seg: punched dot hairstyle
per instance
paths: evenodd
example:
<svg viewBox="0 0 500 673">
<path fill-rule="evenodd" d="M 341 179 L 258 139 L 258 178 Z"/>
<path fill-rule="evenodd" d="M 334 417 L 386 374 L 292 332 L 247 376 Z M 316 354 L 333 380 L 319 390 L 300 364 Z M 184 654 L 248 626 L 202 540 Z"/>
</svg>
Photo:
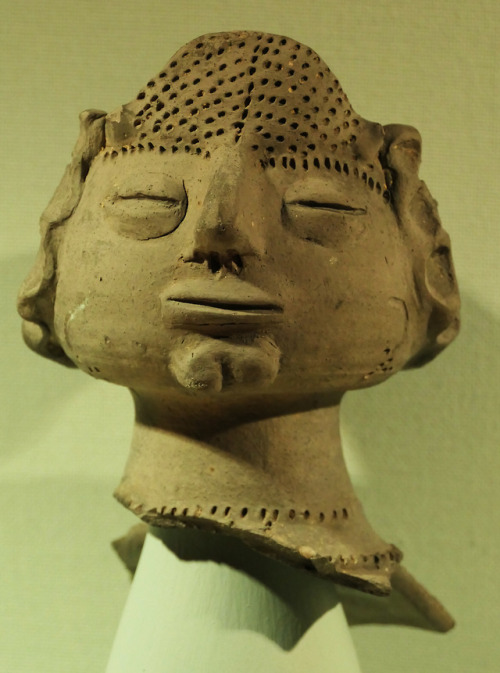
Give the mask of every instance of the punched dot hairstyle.
<svg viewBox="0 0 500 673">
<path fill-rule="evenodd" d="M 179 50 L 158 75 L 150 79 L 134 100 L 121 109 L 114 133 L 111 125 L 105 157 L 128 152 L 151 150 L 170 153 L 187 152 L 207 157 L 218 144 L 246 142 L 268 165 L 289 169 L 327 170 L 358 178 L 385 200 L 389 199 L 384 173 L 376 155 L 384 139 L 381 125 L 366 121 L 354 112 L 338 81 L 325 63 L 312 49 L 289 38 L 269 34 L 244 32 L 212 34 L 192 41 Z"/>
</svg>

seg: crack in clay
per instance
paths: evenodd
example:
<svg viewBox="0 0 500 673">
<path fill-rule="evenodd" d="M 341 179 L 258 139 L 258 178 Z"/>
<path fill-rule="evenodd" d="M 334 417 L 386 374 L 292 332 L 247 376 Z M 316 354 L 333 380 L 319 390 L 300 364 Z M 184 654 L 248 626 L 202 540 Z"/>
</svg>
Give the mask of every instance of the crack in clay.
<svg viewBox="0 0 500 673">
<path fill-rule="evenodd" d="M 69 334 L 70 325 L 74 321 L 78 314 L 82 312 L 86 309 L 88 301 L 88 297 L 80 303 L 77 307 L 70 311 L 65 322 L 64 328 L 64 332 L 66 340 L 71 345 L 71 340 Z"/>
</svg>

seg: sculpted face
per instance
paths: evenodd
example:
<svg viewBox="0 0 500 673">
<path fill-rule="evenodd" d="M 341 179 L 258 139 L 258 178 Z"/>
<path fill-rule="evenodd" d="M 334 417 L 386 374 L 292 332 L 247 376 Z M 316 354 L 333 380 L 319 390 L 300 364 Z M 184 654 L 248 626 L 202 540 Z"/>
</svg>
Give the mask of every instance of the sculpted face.
<svg viewBox="0 0 500 673">
<path fill-rule="evenodd" d="M 417 131 L 408 127 L 382 127 L 357 115 L 332 72 L 312 50 L 288 38 L 255 33 L 205 35 L 182 48 L 130 103 L 109 114 L 91 111 L 82 118 L 83 132 L 61 186 L 41 221 L 45 238 L 39 264 L 21 292 L 20 310 L 25 320 L 25 339 L 36 349 L 99 377 L 140 390 L 182 389 L 231 393 L 261 388 L 276 392 L 335 393 L 380 382 L 409 362 L 426 360 L 456 334 L 456 293 L 446 234 L 442 231 L 432 199 L 418 176 L 420 141 Z"/>
<path fill-rule="evenodd" d="M 182 49 L 133 101 L 106 117 L 104 147 L 92 161 L 78 206 L 66 223 L 57 254 L 57 289 L 54 305 L 54 334 L 65 353 L 76 365 L 94 375 L 141 391 L 173 387 L 193 390 L 241 392 L 265 386 L 270 391 L 312 393 L 339 392 L 377 383 L 402 367 L 410 358 L 416 334 L 411 319 L 416 309 L 409 249 L 391 205 L 379 154 L 385 137 L 382 128 L 357 116 L 330 70 L 312 50 L 286 38 L 256 34 L 211 35 Z"/>
<path fill-rule="evenodd" d="M 78 366 L 94 375 L 134 388 L 163 388 L 171 386 L 215 390 L 262 385 L 309 392 L 355 388 L 382 380 L 408 360 L 408 319 L 414 303 L 409 293 L 411 266 L 408 251 L 393 213 L 383 200 L 353 177 L 326 171 L 288 171 L 281 166 L 263 166 L 247 145 L 219 147 L 209 159 L 185 154 L 174 156 L 147 151 L 110 158 L 98 157 L 92 166 L 80 204 L 68 224 L 58 256 L 58 282 L 55 306 L 55 331 L 65 351 Z"/>
</svg>

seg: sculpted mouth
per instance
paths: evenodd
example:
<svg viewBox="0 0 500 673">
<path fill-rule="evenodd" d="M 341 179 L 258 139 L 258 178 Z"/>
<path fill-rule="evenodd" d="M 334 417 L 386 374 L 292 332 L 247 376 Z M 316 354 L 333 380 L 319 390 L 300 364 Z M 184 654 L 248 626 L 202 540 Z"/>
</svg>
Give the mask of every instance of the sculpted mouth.
<svg viewBox="0 0 500 673">
<path fill-rule="evenodd" d="M 229 279 L 215 282 L 194 281 L 176 284 L 167 295 L 163 303 L 164 309 L 164 316 L 171 325 L 181 327 L 209 328 L 214 327 L 229 327 L 245 329 L 250 329 L 256 326 L 272 324 L 282 320 L 283 312 L 283 307 L 272 299 L 262 290 L 240 280 L 234 279 Z"/>
<path fill-rule="evenodd" d="M 195 306 L 201 306 L 233 312 L 249 312 L 260 312 L 275 311 L 281 313 L 283 309 L 279 306 L 274 304 L 252 304 L 235 300 L 231 301 L 221 301 L 212 299 L 190 298 L 177 298 L 173 297 L 168 300 L 171 301 L 175 301 L 180 303 Z"/>
</svg>

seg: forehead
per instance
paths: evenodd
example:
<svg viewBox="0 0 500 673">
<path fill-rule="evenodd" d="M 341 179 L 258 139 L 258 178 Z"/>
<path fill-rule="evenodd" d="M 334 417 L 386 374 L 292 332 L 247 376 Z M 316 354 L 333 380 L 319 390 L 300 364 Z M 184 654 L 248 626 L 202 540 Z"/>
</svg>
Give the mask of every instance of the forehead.
<svg viewBox="0 0 500 673">
<path fill-rule="evenodd" d="M 249 191 L 253 194 L 253 199 L 268 198 L 270 193 L 266 190 L 269 185 L 280 198 L 341 201 L 348 205 L 360 205 L 379 202 L 381 208 L 388 207 L 381 185 L 348 164 L 339 162 L 325 166 L 296 162 L 289 158 L 265 161 L 258 158 L 251 148 L 242 143 L 237 149 L 231 144 L 220 146 L 209 158 L 185 152 L 170 153 L 147 149 L 127 149 L 123 151 L 102 152 L 93 164 L 88 180 L 95 186 L 91 190 L 92 194 L 151 190 L 158 193 L 185 189 L 189 195 L 203 198 L 217 194 L 223 199 L 235 198 L 235 188 L 240 195 Z M 246 185 L 242 193 L 240 185 Z"/>
</svg>

